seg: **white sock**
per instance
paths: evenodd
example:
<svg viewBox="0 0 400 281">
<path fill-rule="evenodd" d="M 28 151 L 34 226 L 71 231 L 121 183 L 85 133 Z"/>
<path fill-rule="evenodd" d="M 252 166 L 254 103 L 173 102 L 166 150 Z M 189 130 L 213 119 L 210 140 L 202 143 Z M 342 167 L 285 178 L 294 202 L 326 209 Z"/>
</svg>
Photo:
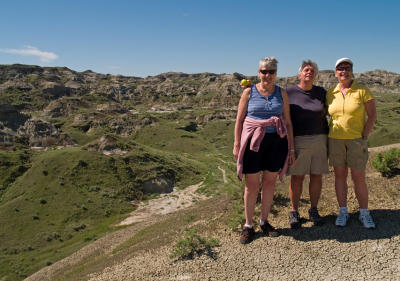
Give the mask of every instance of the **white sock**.
<svg viewBox="0 0 400 281">
<path fill-rule="evenodd" d="M 340 213 L 348 213 L 348 211 L 347 206 L 345 207 L 340 207 Z"/>
<path fill-rule="evenodd" d="M 244 227 L 250 228 L 251 230 L 252 226 L 252 225 L 245 224 Z"/>
<path fill-rule="evenodd" d="M 368 215 L 369 214 L 369 210 L 367 209 L 360 209 L 360 215 Z"/>
</svg>

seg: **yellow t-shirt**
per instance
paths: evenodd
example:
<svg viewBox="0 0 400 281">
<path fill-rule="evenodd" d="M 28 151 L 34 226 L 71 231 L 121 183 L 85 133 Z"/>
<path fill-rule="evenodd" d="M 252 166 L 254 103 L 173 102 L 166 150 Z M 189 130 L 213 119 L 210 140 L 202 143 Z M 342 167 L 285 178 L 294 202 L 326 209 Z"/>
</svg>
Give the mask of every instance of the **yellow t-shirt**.
<svg viewBox="0 0 400 281">
<path fill-rule="evenodd" d="M 374 99 L 369 89 L 353 80 L 354 81 L 344 97 L 340 89 L 339 84 L 334 88 L 328 90 L 326 97 L 326 102 L 331 119 L 329 126 L 329 137 L 339 139 L 352 139 L 361 138 L 364 128 L 366 119 L 365 102 Z"/>
</svg>

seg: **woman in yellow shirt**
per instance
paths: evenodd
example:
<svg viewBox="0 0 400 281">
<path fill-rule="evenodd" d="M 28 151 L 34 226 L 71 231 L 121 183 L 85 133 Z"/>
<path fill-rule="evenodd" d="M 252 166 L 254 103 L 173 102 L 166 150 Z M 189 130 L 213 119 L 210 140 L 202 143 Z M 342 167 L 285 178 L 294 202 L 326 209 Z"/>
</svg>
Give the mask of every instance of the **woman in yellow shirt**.
<svg viewBox="0 0 400 281">
<path fill-rule="evenodd" d="M 353 62 L 348 58 L 341 58 L 336 62 L 335 69 L 335 76 L 338 80 L 337 86 L 327 92 L 327 101 L 328 111 L 331 117 L 329 128 L 329 163 L 334 166 L 335 180 L 335 187 L 338 203 L 340 208 L 338 216 L 335 223 L 338 226 L 345 226 L 349 217 L 347 209 L 347 194 L 348 188 L 347 183 L 348 167 L 350 169 L 356 195 L 360 208 L 360 214 L 359 219 L 365 228 L 376 228 L 368 209 L 368 191 L 365 178 L 365 170 L 368 157 L 368 149 L 367 138 L 372 130 L 376 120 L 376 112 L 375 101 L 369 89 L 359 84 L 353 80 Z"/>
</svg>

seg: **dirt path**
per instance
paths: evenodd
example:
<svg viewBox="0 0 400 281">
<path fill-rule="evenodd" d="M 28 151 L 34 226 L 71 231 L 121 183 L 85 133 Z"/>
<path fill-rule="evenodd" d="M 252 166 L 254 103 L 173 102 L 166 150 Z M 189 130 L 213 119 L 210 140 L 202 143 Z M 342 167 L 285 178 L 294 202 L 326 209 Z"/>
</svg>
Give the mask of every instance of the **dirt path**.
<svg viewBox="0 0 400 281">
<path fill-rule="evenodd" d="M 199 189 L 203 182 L 200 183 L 193 185 L 181 190 L 175 190 L 170 193 L 161 195 L 160 198 L 154 199 L 147 202 L 143 202 L 139 205 L 137 209 L 130 214 L 130 216 L 117 225 L 129 225 L 136 222 L 140 222 L 149 220 L 154 217 L 174 212 L 180 209 L 190 207 L 194 202 L 208 198 L 204 195 L 195 192 Z"/>
<path fill-rule="evenodd" d="M 218 169 L 222 172 L 223 182 L 226 183 L 227 183 L 226 172 L 222 167 L 218 166 Z"/>
<path fill-rule="evenodd" d="M 400 143 L 396 143 L 398 144 L 393 144 L 382 146 L 370 148 L 368 149 L 370 153 L 371 152 L 376 152 L 376 153 L 385 151 L 392 148 L 399 148 L 400 150 Z"/>
</svg>

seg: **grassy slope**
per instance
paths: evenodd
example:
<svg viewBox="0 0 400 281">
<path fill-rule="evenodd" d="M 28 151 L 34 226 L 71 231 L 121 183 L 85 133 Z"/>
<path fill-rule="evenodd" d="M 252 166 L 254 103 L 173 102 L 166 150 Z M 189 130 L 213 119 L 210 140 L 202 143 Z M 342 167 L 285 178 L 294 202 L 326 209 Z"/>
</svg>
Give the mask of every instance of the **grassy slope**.
<svg viewBox="0 0 400 281">
<path fill-rule="evenodd" d="M 38 153 L 31 157 L 30 168 L 13 183 L 5 188 L 0 206 L 0 223 L 2 227 L 0 231 L 0 276 L 7 276 L 8 280 L 18 280 L 51 263 L 75 251 L 87 243 L 113 229 L 111 225 L 133 209 L 127 198 L 141 197 L 140 186 L 146 180 L 162 175 L 173 179 L 177 185 L 184 185 L 201 181 L 200 173 L 204 167 L 186 158 L 144 147 L 138 146 L 135 151 L 122 157 L 111 157 L 77 148 L 68 148 Z M 8 173 L 2 170 L 2 176 Z M 10 169 L 8 175 L 14 171 Z"/>
<path fill-rule="evenodd" d="M 154 148 L 184 156 L 206 166 L 204 184 L 202 188 L 203 193 L 212 194 L 220 192 L 225 185 L 222 178 L 222 174 L 217 166 L 222 166 L 232 172 L 236 169 L 233 162 L 232 149 L 233 132 L 234 122 L 226 120 L 213 121 L 203 126 L 199 126 L 195 131 L 187 131 L 183 129 L 190 124 L 190 121 L 184 120 L 179 116 L 171 115 L 159 119 L 159 122 L 154 126 L 147 127 L 139 131 L 135 137 L 135 142 L 146 144 Z M 195 112 L 200 116 L 204 112 Z"/>
<path fill-rule="evenodd" d="M 0 152 L 0 199 L 8 186 L 12 183 L 30 167 L 30 160 L 31 154 L 27 151 L 18 151 L 14 152 Z"/>
<path fill-rule="evenodd" d="M 132 206 L 127 199 L 136 196 L 141 198 L 140 187 L 144 181 L 162 175 L 173 178 L 177 187 L 181 188 L 204 180 L 203 192 L 213 194 L 228 189 L 223 181 L 219 165 L 229 170 L 228 175 L 234 173 L 234 163 L 224 164 L 228 161 L 233 162 L 230 155 L 233 121 L 224 121 L 212 122 L 194 131 L 184 130 L 190 121 L 181 121 L 181 116 L 170 115 L 164 116 L 157 116 L 159 121 L 154 125 L 143 128 L 134 136 L 119 140 L 120 144 L 133 149 L 128 155 L 111 157 L 79 148 L 67 148 L 43 152 L 27 153 L 22 151 L 2 154 L 3 163 L 9 163 L 8 168 L 1 167 L 0 172 L 3 178 L 18 179 L 6 186 L 2 184 L 3 196 L 0 205 L 0 223 L 5 226 L 0 231 L 1 250 L 0 255 L 0 276 L 7 276 L 7 280 L 19 280 L 42 267 L 50 264 L 70 254 L 89 242 L 114 229 L 111 225 L 132 210 Z M 73 129 L 80 144 L 85 144 L 94 139 L 93 135 L 83 133 L 77 129 Z M 22 171 L 15 174 L 16 169 Z"/>
<path fill-rule="evenodd" d="M 375 94 L 377 110 L 377 122 L 375 127 L 369 138 L 369 146 L 372 147 L 395 143 L 400 142 L 400 132 L 398 128 L 400 121 L 400 96 L 397 94 L 384 93 L 386 94 Z"/>
</svg>

